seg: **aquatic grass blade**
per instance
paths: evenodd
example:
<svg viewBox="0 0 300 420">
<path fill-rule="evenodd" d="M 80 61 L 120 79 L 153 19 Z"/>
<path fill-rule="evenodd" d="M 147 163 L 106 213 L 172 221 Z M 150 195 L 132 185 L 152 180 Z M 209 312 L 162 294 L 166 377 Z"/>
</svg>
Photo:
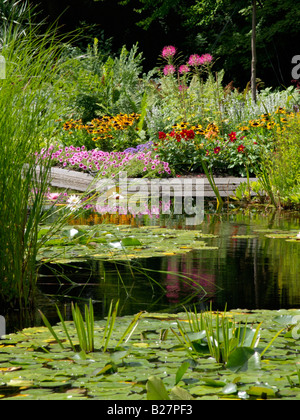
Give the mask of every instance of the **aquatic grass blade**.
<svg viewBox="0 0 300 420">
<path fill-rule="evenodd" d="M 270 347 L 276 339 L 285 329 L 286 328 L 284 328 L 280 330 L 272 339 L 268 344 L 263 350 L 260 354 L 261 356 L 261 358 Z"/>
<path fill-rule="evenodd" d="M 120 339 L 116 346 L 117 347 L 118 347 L 123 343 L 124 339 L 126 344 L 127 343 L 134 332 L 137 326 L 138 326 L 138 322 L 143 312 L 141 312 L 137 314 L 133 319 Z M 127 338 L 125 337 L 127 336 Z M 125 339 L 126 338 L 126 341 Z"/>
<path fill-rule="evenodd" d="M 89 307 L 86 304 L 85 309 L 85 317 L 87 333 L 88 345 L 89 352 L 94 350 L 94 313 L 92 301 L 90 298 Z"/>
<path fill-rule="evenodd" d="M 72 302 L 72 313 L 73 319 L 77 333 L 80 347 L 83 351 L 87 351 L 88 350 L 87 341 L 87 336 L 83 319 L 82 315 L 79 308 L 77 304 L 74 306 Z"/>
<path fill-rule="evenodd" d="M 111 304 L 106 326 L 105 331 L 107 334 L 107 336 L 104 335 L 104 341 L 105 339 L 103 350 L 103 352 L 106 352 L 108 347 L 109 343 L 113 330 L 118 311 L 119 304 L 119 300 L 118 300 L 114 308 L 113 307 L 112 302 Z"/>
<path fill-rule="evenodd" d="M 107 334 L 109 327 L 109 320 L 110 320 L 113 308 L 113 301 L 111 301 L 107 317 L 107 321 L 105 325 L 103 336 L 102 342 L 102 346 L 104 349 L 105 344 L 105 340 L 107 336 Z"/>
<path fill-rule="evenodd" d="M 39 309 L 39 312 L 41 316 L 46 327 L 47 327 L 54 338 L 63 350 L 64 349 L 65 349 L 61 341 L 58 337 L 48 320 L 44 314 Z"/>
<path fill-rule="evenodd" d="M 76 353 L 76 349 L 72 341 L 68 331 L 67 327 L 59 309 L 57 305 L 56 304 L 57 313 L 59 317 L 61 323 L 64 331 L 69 341 L 71 347 Z"/>
<path fill-rule="evenodd" d="M 253 337 L 252 341 L 250 345 L 251 349 L 252 347 L 253 349 L 257 347 L 260 339 L 260 330 L 262 323 L 263 322 L 259 323 L 257 327 L 256 328 L 255 333 Z"/>
<path fill-rule="evenodd" d="M 212 189 L 216 196 L 218 204 L 218 208 L 223 206 L 224 203 L 222 198 L 221 197 L 219 190 L 214 180 L 214 178 L 212 174 L 209 170 L 206 164 L 203 159 L 201 161 L 203 169 L 208 180 L 210 184 Z"/>
</svg>

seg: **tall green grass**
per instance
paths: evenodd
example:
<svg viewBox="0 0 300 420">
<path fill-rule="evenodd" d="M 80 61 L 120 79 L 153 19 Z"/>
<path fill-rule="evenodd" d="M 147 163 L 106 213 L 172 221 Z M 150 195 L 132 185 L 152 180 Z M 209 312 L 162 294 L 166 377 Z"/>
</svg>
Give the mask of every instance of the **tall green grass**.
<svg viewBox="0 0 300 420">
<path fill-rule="evenodd" d="M 36 161 L 35 153 L 43 142 L 46 146 L 54 129 L 53 123 L 58 116 L 56 96 L 59 92 L 60 56 L 62 47 L 56 38 L 54 29 L 43 34 L 37 33 L 37 27 L 27 22 L 26 32 L 19 30 L 20 26 L 8 22 L 2 24 L 6 26 L 2 33 L 2 46 L 0 50 L 6 61 L 6 78 L 0 81 L 0 242 L 0 297 L 1 307 L 12 307 L 23 308 L 32 305 L 37 281 L 36 258 L 39 244 L 38 237 L 38 228 L 43 216 L 43 203 L 44 195 L 48 188 L 50 161 Z"/>
</svg>

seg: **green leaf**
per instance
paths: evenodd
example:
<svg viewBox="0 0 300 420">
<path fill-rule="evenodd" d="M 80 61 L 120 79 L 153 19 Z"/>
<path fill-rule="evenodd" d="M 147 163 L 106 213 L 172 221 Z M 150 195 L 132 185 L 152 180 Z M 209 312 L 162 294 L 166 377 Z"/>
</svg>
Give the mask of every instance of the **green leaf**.
<svg viewBox="0 0 300 420">
<path fill-rule="evenodd" d="M 226 386 L 226 382 L 220 380 L 216 380 L 208 378 L 201 378 L 202 381 L 206 383 L 206 385 L 214 387 L 224 387 Z"/>
<path fill-rule="evenodd" d="M 277 394 L 278 390 L 276 387 L 272 387 L 264 384 L 263 385 L 259 385 L 251 386 L 247 391 L 247 392 L 249 395 L 263 398 L 272 397 L 276 397 L 276 392 Z"/>
<path fill-rule="evenodd" d="M 92 372 L 91 376 L 93 377 L 96 376 L 105 375 L 109 375 L 113 374 L 117 372 L 117 366 L 112 362 L 107 364 L 102 368 L 99 368 Z"/>
<path fill-rule="evenodd" d="M 137 238 L 129 237 L 127 238 L 123 238 L 121 241 L 122 246 L 142 246 L 142 244 Z"/>
<path fill-rule="evenodd" d="M 231 370 L 235 372 L 237 372 L 241 370 L 247 370 L 248 364 L 248 360 L 253 356 L 255 352 L 252 348 L 248 347 L 238 347 L 229 355 L 228 360 L 226 367 Z"/>
<path fill-rule="evenodd" d="M 168 393 L 162 380 L 161 379 L 154 376 L 150 376 L 148 380 L 146 387 L 147 391 L 147 400 L 170 400 Z"/>
<path fill-rule="evenodd" d="M 284 326 L 287 326 L 292 325 L 298 323 L 295 320 L 295 316 L 293 315 L 279 315 L 274 318 L 274 321 Z"/>
<path fill-rule="evenodd" d="M 188 362 L 184 362 L 180 367 L 177 372 L 176 374 L 176 378 L 175 385 L 177 385 L 180 381 L 190 366 L 190 363 Z"/>
<path fill-rule="evenodd" d="M 194 399 L 190 393 L 188 391 L 177 386 L 176 386 L 171 390 L 170 395 L 170 399 L 173 400 L 194 400 Z"/>
</svg>

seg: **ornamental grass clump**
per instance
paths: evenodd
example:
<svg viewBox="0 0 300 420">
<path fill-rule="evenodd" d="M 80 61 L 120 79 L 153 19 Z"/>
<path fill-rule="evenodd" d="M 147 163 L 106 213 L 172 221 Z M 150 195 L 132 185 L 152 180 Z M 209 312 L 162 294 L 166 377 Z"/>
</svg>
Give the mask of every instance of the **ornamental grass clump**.
<svg viewBox="0 0 300 420">
<path fill-rule="evenodd" d="M 35 25 L 26 21 L 26 30 L 19 30 L 19 25 L 13 19 L 3 22 L 1 54 L 6 58 L 6 78 L 0 81 L 0 187 L 0 212 L 1 216 L 0 229 L 0 296 L 1 308 L 9 307 L 22 308 L 33 305 L 37 278 L 36 258 L 39 246 L 38 226 L 42 219 L 44 197 L 48 189 L 48 176 L 50 169 L 50 159 L 37 159 L 34 153 L 40 149 L 40 142 L 47 136 L 51 137 L 53 122 L 57 117 L 56 96 L 58 92 L 61 46 L 52 29 L 43 34 L 38 33 Z"/>
<path fill-rule="evenodd" d="M 96 350 L 95 342 L 99 343 L 99 347 L 104 353 L 108 351 L 108 348 L 111 343 L 112 334 L 114 330 L 119 308 L 119 302 L 118 300 L 114 306 L 114 301 L 111 301 L 106 323 L 104 331 L 96 331 L 95 324 L 93 303 L 90 298 L 89 305 L 84 306 L 84 317 L 82 314 L 78 304 L 71 304 L 72 316 L 77 338 L 76 342 L 74 341 L 73 334 L 74 328 L 70 327 L 63 317 L 59 309 L 56 304 L 57 311 L 62 327 L 63 331 L 69 343 L 71 348 L 75 353 L 79 351 L 81 354 L 93 352 Z M 114 346 L 114 350 L 119 348 L 122 344 L 127 342 L 130 338 L 138 325 L 142 312 L 135 315 L 122 335 Z M 58 335 L 42 311 L 39 312 L 45 325 L 49 330 L 53 337 L 62 349 L 65 349 L 64 341 Z M 102 335 L 100 339 L 96 340 L 100 335 Z M 100 372 L 103 367 L 101 367 Z"/>
<path fill-rule="evenodd" d="M 284 330 L 284 328 L 277 332 L 263 349 L 258 347 L 261 336 L 261 330 L 262 322 L 257 324 L 255 328 L 246 323 L 237 323 L 234 318 L 227 314 L 226 307 L 224 312 L 214 312 L 210 305 L 210 310 L 205 312 L 198 314 L 196 308 L 194 312 L 186 312 L 188 322 L 188 326 L 186 329 L 183 322 L 177 322 L 179 334 L 173 329 L 172 330 L 178 339 L 184 346 L 192 357 L 208 354 L 215 359 L 216 362 L 222 364 L 227 368 L 236 372 L 246 370 L 251 359 L 257 370 L 261 368 L 260 361 L 276 339 Z"/>
</svg>

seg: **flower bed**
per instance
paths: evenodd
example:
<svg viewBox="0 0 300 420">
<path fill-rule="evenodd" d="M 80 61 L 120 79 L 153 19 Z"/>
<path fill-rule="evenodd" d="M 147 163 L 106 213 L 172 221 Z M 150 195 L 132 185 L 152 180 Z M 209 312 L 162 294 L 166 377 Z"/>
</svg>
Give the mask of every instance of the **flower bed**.
<svg viewBox="0 0 300 420">
<path fill-rule="evenodd" d="M 37 154 L 37 160 L 51 157 L 53 164 L 65 168 L 89 172 L 93 174 L 100 174 L 101 177 L 114 178 L 121 172 L 126 171 L 129 177 L 145 176 L 152 178 L 157 176 L 161 177 L 171 175 L 171 170 L 168 163 L 161 160 L 158 155 L 153 153 L 151 150 L 147 151 L 147 145 L 140 149 L 128 149 L 132 151 L 114 152 L 104 152 L 96 149 L 86 150 L 85 146 L 79 147 L 69 146 L 71 147 L 60 147 L 56 148 L 52 145 L 47 149 L 43 149 L 40 154 Z M 133 150 L 137 151 L 133 154 Z"/>
</svg>

